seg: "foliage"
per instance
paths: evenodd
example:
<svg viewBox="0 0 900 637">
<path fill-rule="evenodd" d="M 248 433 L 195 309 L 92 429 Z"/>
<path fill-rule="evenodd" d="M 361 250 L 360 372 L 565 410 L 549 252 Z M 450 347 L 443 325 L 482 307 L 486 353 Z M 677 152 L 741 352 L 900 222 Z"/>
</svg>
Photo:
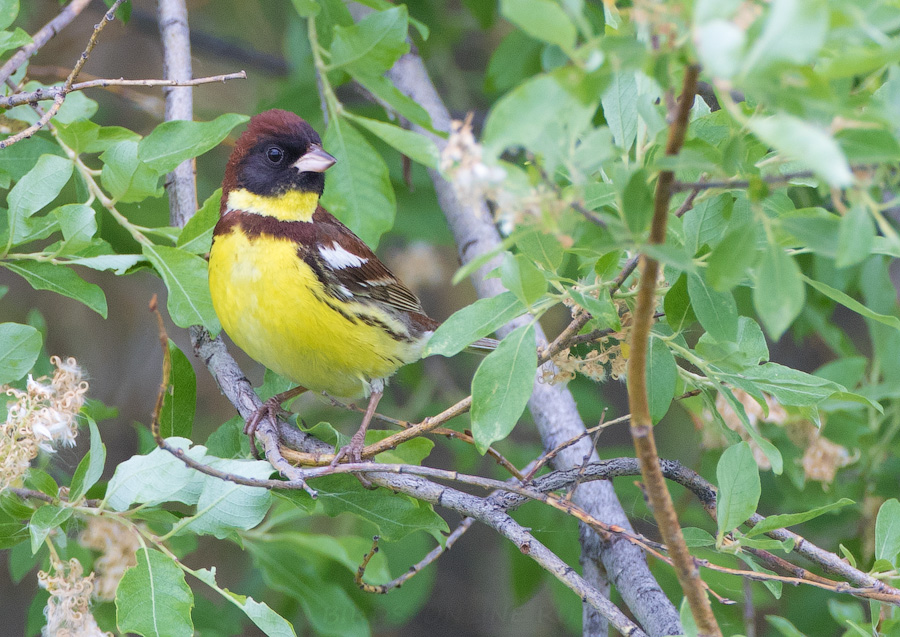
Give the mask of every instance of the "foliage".
<svg viewBox="0 0 900 637">
<path fill-rule="evenodd" d="M 702 446 L 695 466 L 720 489 L 715 529 L 691 503 L 685 533 L 698 555 L 720 565 L 766 571 L 750 548 L 789 556 L 794 544 L 763 538 L 765 531 L 801 524 L 820 544 L 880 579 L 895 583 L 900 545 L 900 504 L 896 501 L 900 364 L 900 321 L 889 266 L 899 254 L 896 163 L 900 160 L 900 8 L 883 3 L 785 0 L 751 3 L 699 0 L 652 4 L 544 0 L 465 3 L 467 14 L 443 17 L 444 1 L 362 2 L 375 10 L 355 22 L 342 0 L 294 0 L 285 53 L 298 67 L 276 101 L 286 106 L 301 92 L 335 164 L 322 203 L 374 247 L 401 215 L 395 237 L 418 238 L 416 229 L 440 221 L 433 193 L 417 168 L 414 177 L 430 198 L 417 221 L 406 207 L 412 200 L 395 175 L 401 155 L 425 168 L 442 170 L 464 200 L 488 200 L 504 240 L 495 272 L 507 291 L 462 309 L 439 328 L 427 353 L 451 356 L 520 315 L 529 318 L 480 363 L 471 384 L 471 434 L 479 454 L 499 442 L 508 457 L 531 460 L 515 440 L 538 368 L 534 323 L 562 307 L 592 315 L 580 332 L 601 334 L 554 355 L 558 371 L 542 371 L 545 382 L 572 382 L 587 418 L 596 388 L 624 375 L 638 272 L 617 280 L 632 255 L 645 254 L 664 264 L 647 366 L 652 421 Z M 313 483 L 321 498 L 236 484 L 196 472 L 165 450 L 153 447 L 111 468 L 95 422 L 105 410 L 91 402 L 80 411 L 91 446 L 71 476 L 45 457 L 8 482 L 46 498 L 0 493 L 0 547 L 11 550 L 10 567 L 23 574 L 36 565 L 49 572 L 76 557 L 88 572 L 101 558 L 71 539 L 95 518 L 112 519 L 142 545 L 118 586 L 114 610 L 96 613 L 102 629 L 149 635 L 190 635 L 204 619 L 197 589 L 205 586 L 266 634 L 368 635 L 380 615 L 411 616 L 426 600 L 371 601 L 351 581 L 373 532 L 399 547 L 444 541 L 450 527 L 430 505 L 403 494 L 366 490 L 349 476 L 328 476 Z M 0 266 L 33 286 L 75 299 L 105 318 L 109 308 L 103 287 L 82 278 L 87 268 L 126 277 L 149 269 L 167 286 L 167 313 L 180 329 L 196 325 L 220 332 L 207 287 L 207 253 L 221 193 L 215 191 L 184 229 L 146 222 L 140 208 L 164 197 L 163 180 L 178 164 L 214 149 L 248 119 L 230 112 L 198 122 L 164 122 L 144 136 L 99 117 L 97 101 L 72 92 L 48 128 L 0 151 L 0 186 L 8 192 L 0 217 Z M 477 88 L 467 88 L 465 109 L 488 108 L 478 144 L 467 126 L 456 126 L 443 156 L 431 138 L 400 126 L 403 121 L 433 131 L 429 115 L 383 76 L 414 43 L 437 66 L 453 46 L 442 19 L 494 43 Z M 767 582 L 753 585 L 751 598 L 779 634 L 889 634 L 899 621 L 888 604 Z M 172 371 L 159 422 L 169 443 L 194 460 L 248 479 L 274 476 L 270 463 L 251 459 L 237 421 L 227 421 L 204 439 L 195 429 L 197 380 L 189 355 L 168 343 Z M 0 323 L 0 380 L 21 389 L 49 369 L 46 334 L 33 325 Z M 202 535 L 224 552 L 245 548 L 262 580 L 248 577 L 237 593 L 217 583 L 215 567 L 193 569 L 184 564 Z M 678 156 L 666 156 L 667 117 L 688 63 L 699 63 L 708 89 L 693 104 L 686 142 Z M 647 245 L 657 175 L 673 170 L 677 181 L 665 244 Z M 409 552 L 395 546 L 372 559 L 366 578 L 381 583 L 409 568 Z M 15 25 L 19 2 L 0 0 L 0 47 L 7 55 L 31 38 Z M 525 599 L 553 577 L 514 555 L 515 597 Z M 790 347 L 827 349 L 828 363 L 814 370 L 784 354 Z M 4 124 L 13 133 L 38 120 L 29 105 L 6 110 Z M 379 460 L 420 464 L 431 448 L 402 447 Z M 725 633 L 742 632 L 740 607 L 715 607 Z M 561 555 L 578 547 L 575 531 L 546 541 Z M 362 87 L 381 107 L 352 102 L 347 86 Z M 315 531 L 326 517 L 345 519 L 332 536 Z M 709 586 L 737 590 L 736 580 L 713 574 Z M 758 508 L 774 515 L 754 527 L 743 526 Z M 571 624 L 573 596 L 559 610 Z M 686 432 L 685 409 L 701 432 Z M 466 264 L 458 280 L 486 262 Z M 807 612 L 827 600 L 829 614 Z M 327 119 L 316 113 L 319 90 Z M 676 605 L 681 591 L 666 586 Z"/>
</svg>

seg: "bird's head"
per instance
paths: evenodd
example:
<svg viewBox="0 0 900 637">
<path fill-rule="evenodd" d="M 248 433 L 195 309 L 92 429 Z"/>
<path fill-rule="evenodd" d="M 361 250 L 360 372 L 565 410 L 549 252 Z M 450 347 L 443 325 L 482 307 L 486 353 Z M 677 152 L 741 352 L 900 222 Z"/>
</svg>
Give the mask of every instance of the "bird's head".
<svg viewBox="0 0 900 637">
<path fill-rule="evenodd" d="M 229 159 L 223 183 L 223 205 L 232 190 L 243 189 L 254 195 L 265 197 L 276 197 L 294 191 L 321 195 L 324 187 L 324 172 L 336 162 L 335 158 L 322 149 L 320 137 L 306 121 L 293 113 L 277 109 L 272 109 L 254 116 L 245 131 L 240 137 Z"/>
</svg>

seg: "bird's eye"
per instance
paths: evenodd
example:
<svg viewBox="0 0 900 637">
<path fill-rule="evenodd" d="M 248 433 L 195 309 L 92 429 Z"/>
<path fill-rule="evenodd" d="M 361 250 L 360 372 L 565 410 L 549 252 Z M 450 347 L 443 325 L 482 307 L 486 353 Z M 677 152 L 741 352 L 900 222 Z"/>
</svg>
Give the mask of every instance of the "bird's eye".
<svg viewBox="0 0 900 637">
<path fill-rule="evenodd" d="M 276 146 L 270 146 L 265 150 L 266 157 L 270 163 L 275 164 L 279 164 L 284 158 L 284 151 L 280 147 Z"/>
</svg>

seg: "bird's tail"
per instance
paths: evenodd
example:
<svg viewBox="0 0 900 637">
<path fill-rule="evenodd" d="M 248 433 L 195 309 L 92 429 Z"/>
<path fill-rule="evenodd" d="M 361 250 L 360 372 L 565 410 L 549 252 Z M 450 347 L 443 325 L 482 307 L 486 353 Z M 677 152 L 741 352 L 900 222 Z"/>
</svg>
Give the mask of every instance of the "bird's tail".
<svg viewBox="0 0 900 637">
<path fill-rule="evenodd" d="M 467 347 L 467 351 L 482 354 L 486 354 L 496 349 L 499 343 L 496 339 L 485 337 L 476 341 Z"/>
</svg>

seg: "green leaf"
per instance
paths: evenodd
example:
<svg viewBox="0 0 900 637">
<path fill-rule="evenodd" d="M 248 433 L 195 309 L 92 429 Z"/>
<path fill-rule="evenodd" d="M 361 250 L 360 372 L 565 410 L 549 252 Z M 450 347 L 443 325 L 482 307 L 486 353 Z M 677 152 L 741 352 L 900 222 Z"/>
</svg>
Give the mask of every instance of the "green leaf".
<svg viewBox="0 0 900 637">
<path fill-rule="evenodd" d="M 761 492 L 761 484 L 758 468 L 748 443 L 743 441 L 726 449 L 718 463 L 716 472 L 718 484 L 717 511 L 718 534 L 719 542 L 723 536 L 736 528 L 756 512 Z"/>
<path fill-rule="evenodd" d="M 723 193 L 715 197 L 701 201 L 684 215 L 683 222 L 686 248 L 693 256 L 704 244 L 714 248 L 727 232 L 734 207 L 734 196 L 730 193 Z M 744 238 L 745 243 L 742 249 L 747 249 L 747 239 L 753 235 L 745 231 Z"/>
<path fill-rule="evenodd" d="M 636 105 L 638 98 L 636 77 L 634 72 L 614 72 L 611 84 L 603 93 L 601 100 L 604 116 L 611 131 L 615 142 L 621 149 L 628 150 L 635 143 L 637 132 L 638 115 Z"/>
<path fill-rule="evenodd" d="M 36 290 L 49 290 L 76 300 L 80 301 L 106 319 L 107 313 L 107 304 L 104 292 L 99 286 L 85 281 L 69 268 L 64 266 L 58 266 L 43 262 L 17 261 L 0 262 L 0 265 L 21 276 Z"/>
<path fill-rule="evenodd" d="M 222 191 L 220 187 L 208 197 L 202 206 L 188 221 L 182 230 L 177 240 L 176 247 L 193 254 L 202 255 L 210 251 L 214 227 L 218 221 Z"/>
<path fill-rule="evenodd" d="M 421 134 L 409 131 L 392 124 L 356 115 L 345 111 L 344 116 L 362 126 L 404 155 L 424 166 L 437 169 L 439 163 L 440 155 L 434 142 Z"/>
<path fill-rule="evenodd" d="M 546 293 L 547 281 L 542 271 L 538 269 L 530 259 L 524 255 L 514 255 L 508 252 L 504 257 L 500 268 L 501 280 L 504 286 L 510 291 L 525 305 L 530 307 Z"/>
<path fill-rule="evenodd" d="M 65 250 L 70 253 L 78 251 L 89 246 L 98 229 L 95 211 L 91 207 L 84 204 L 68 204 L 55 209 L 53 213 L 59 223 L 65 242 Z"/>
<path fill-rule="evenodd" d="M 429 504 L 406 496 L 392 493 L 384 489 L 372 491 L 365 488 L 353 476 L 338 475 L 322 477 L 314 483 L 319 493 L 319 501 L 327 515 L 334 516 L 347 512 L 370 522 L 377 527 L 379 535 L 387 541 L 397 541 L 411 533 L 425 530 L 441 542 L 441 533 L 449 531 L 445 521 L 437 515 Z"/>
<path fill-rule="evenodd" d="M 101 440 L 98 427 L 93 418 L 87 416 L 90 432 L 90 448 L 76 469 L 71 482 L 69 500 L 74 503 L 91 488 L 102 476 L 106 458 L 106 449 Z"/>
<path fill-rule="evenodd" d="M 368 73 L 352 67 L 350 71 L 354 79 L 367 90 L 385 103 L 394 111 L 411 122 L 419 125 L 428 130 L 432 130 L 432 124 L 430 116 L 424 108 L 396 88 L 392 82 L 382 75 L 377 73 Z"/>
<path fill-rule="evenodd" d="M 824 129 L 792 115 L 780 113 L 766 118 L 751 118 L 748 123 L 749 128 L 764 142 L 786 158 L 795 161 L 799 166 L 809 168 L 833 187 L 846 187 L 853 183 L 853 175 L 843 151 L 832 136 Z"/>
<path fill-rule="evenodd" d="M 73 515 L 73 509 L 50 504 L 45 504 L 39 508 L 33 515 L 29 524 L 29 529 L 31 540 L 31 546 L 32 554 L 35 554 L 40 549 L 50 532 L 59 527 Z"/>
<path fill-rule="evenodd" d="M 112 196 L 116 200 L 125 203 L 141 202 L 148 197 L 158 197 L 163 193 L 159 183 L 159 174 L 138 158 L 139 142 L 132 139 L 127 139 L 111 145 L 99 157 L 104 164 L 101 174 L 101 184 Z"/>
<path fill-rule="evenodd" d="M 537 364 L 534 325 L 529 322 L 510 333 L 502 340 L 495 351 L 490 353 L 482 362 L 472 379 L 472 430 L 477 450 L 483 455 L 491 444 L 508 436 L 523 412 L 531 395 Z"/>
<path fill-rule="evenodd" d="M 692 308 L 702 326 L 718 342 L 734 341 L 737 337 L 738 319 L 737 307 L 732 294 L 727 292 L 718 292 L 712 289 L 700 276 L 690 275 L 687 279 L 687 288 Z"/>
<path fill-rule="evenodd" d="M 193 593 L 185 581 L 184 573 L 171 558 L 156 550 L 141 548 L 136 553 L 137 564 L 125 572 L 118 586 L 116 594 L 116 621 L 118 630 L 122 633 L 136 633 L 145 637 L 176 637 L 193 635 L 194 630 L 190 612 L 194 605 Z"/>
<path fill-rule="evenodd" d="M 715 545 L 715 538 L 703 529 L 695 527 L 686 527 L 682 529 L 683 536 L 688 547 L 689 548 L 695 548 Z"/>
<path fill-rule="evenodd" d="M 882 504 L 877 514 L 875 530 L 875 559 L 884 559 L 894 565 L 900 549 L 900 503 L 896 498 L 892 498 Z"/>
<path fill-rule="evenodd" d="M 204 476 L 203 488 L 196 503 L 197 513 L 190 517 L 184 530 L 199 534 L 209 534 L 221 539 L 230 535 L 234 529 L 247 530 L 259 524 L 265 516 L 271 504 L 271 494 L 266 488 L 245 486 L 210 476 Z M 203 462 L 218 470 L 247 478 L 260 479 L 268 479 L 273 471 L 272 466 L 266 461 L 259 461 L 232 459 L 220 459 L 207 456 Z"/>
<path fill-rule="evenodd" d="M 29 530 L 27 526 L 16 522 L 2 522 L 0 525 L 0 550 L 9 549 L 26 541 L 29 537 Z"/>
<path fill-rule="evenodd" d="M 719 342 L 714 340 L 708 333 L 702 335 L 695 346 L 696 351 L 709 363 L 714 364 L 718 367 L 738 371 L 748 367 L 754 367 L 768 360 L 769 353 L 765 337 L 759 325 L 751 318 L 741 316 L 738 320 L 738 327 L 737 338 L 733 341 Z"/>
<path fill-rule="evenodd" d="M 32 369 L 40 353 L 42 345 L 42 337 L 40 332 L 32 326 L 8 322 L 0 324 L 0 384 L 6 384 L 20 379 Z"/>
<path fill-rule="evenodd" d="M 375 457 L 375 461 L 386 464 L 390 463 L 420 465 L 425 458 L 429 456 L 434 446 L 434 442 L 426 438 L 418 437 L 401 443 L 396 447 L 380 453 Z M 366 433 L 366 445 L 373 444 L 393 434 L 388 431 L 374 430 Z"/>
<path fill-rule="evenodd" d="M 410 49 L 407 41 L 408 21 L 408 14 L 405 6 L 398 6 L 391 9 L 371 14 L 351 27 L 335 26 L 333 40 L 331 46 L 331 68 L 347 67 L 370 73 L 381 73 L 393 66 L 397 59 Z"/>
<path fill-rule="evenodd" d="M 541 53 L 544 48 L 544 44 L 530 37 L 518 30 L 512 30 L 495 46 L 490 58 L 485 74 L 484 85 L 486 92 L 493 94 L 508 91 L 527 78 L 539 73 L 542 69 L 541 60 Z M 482 5 L 487 5 L 479 0 L 473 0 Z"/>
<path fill-rule="evenodd" d="M 463 308 L 452 315 L 438 327 L 426 346 L 423 356 L 440 355 L 450 357 L 460 352 L 473 342 L 492 333 L 499 328 L 526 311 L 525 307 L 512 292 L 507 291 L 493 297 L 480 299 L 468 306 Z"/>
<path fill-rule="evenodd" d="M 691 307 L 687 284 L 687 274 L 682 273 L 668 291 L 664 298 L 664 309 L 666 316 L 666 321 L 673 331 L 678 332 L 696 321 L 696 317 Z"/>
<path fill-rule="evenodd" d="M 548 145 L 558 146 L 560 131 L 560 113 L 567 113 L 566 120 L 571 128 L 580 130 L 588 124 L 598 105 L 593 99 L 583 100 L 575 91 L 569 90 L 568 78 L 560 72 L 535 76 L 524 82 L 498 100 L 491 109 L 484 127 L 483 142 L 486 151 L 497 156 L 507 147 L 518 146 L 539 150 L 536 146 L 549 135 Z M 526 127 L 521 122 L 529 122 Z"/>
<path fill-rule="evenodd" d="M 771 394 L 783 405 L 792 406 L 813 406 L 837 392 L 844 392 L 845 388 L 828 380 L 775 363 L 770 362 L 762 365 L 748 367 L 741 372 L 741 378 L 752 383 L 761 391 Z"/>
<path fill-rule="evenodd" d="M 70 258 L 67 263 L 73 265 L 79 265 L 101 271 L 112 270 L 118 275 L 125 274 L 128 269 L 145 260 L 142 255 L 109 254 L 90 257 L 80 257 Z"/>
<path fill-rule="evenodd" d="M 777 341 L 803 309 L 805 301 L 805 288 L 800 270 L 794 259 L 790 256 L 779 245 L 769 245 L 762 257 L 756 271 L 756 284 L 753 290 L 753 303 L 772 341 Z"/>
<path fill-rule="evenodd" d="M 729 232 L 716 246 L 708 258 L 707 265 L 706 279 L 711 287 L 718 292 L 728 292 L 746 279 L 748 270 L 756 263 L 758 252 L 753 245 L 748 245 L 747 237 L 750 233 L 748 227 L 744 226 Z"/>
<path fill-rule="evenodd" d="M 873 311 L 843 292 L 832 287 L 824 283 L 802 276 L 803 281 L 824 295 L 851 310 L 865 317 L 887 325 L 896 329 L 900 329 L 900 319 L 895 316 L 880 314 Z"/>
<path fill-rule="evenodd" d="M 329 178 L 322 201 L 323 205 L 345 223 L 366 243 L 374 249 L 381 235 L 392 227 L 396 208 L 396 202 L 386 165 L 383 159 L 355 128 L 340 118 L 331 118 L 324 139 L 325 148 L 339 161 L 329 170 Z"/>
<path fill-rule="evenodd" d="M 841 498 L 839 501 L 830 503 L 801 513 L 774 515 L 766 517 L 766 519 L 758 523 L 749 531 L 745 535 L 748 537 L 759 535 L 774 530 L 784 528 L 805 522 L 832 511 L 855 503 L 847 498 Z"/>
<path fill-rule="evenodd" d="M 166 502 L 175 501 L 190 505 L 196 504 L 204 485 L 205 476 L 185 465 L 180 459 L 163 449 L 156 448 L 147 455 L 137 455 L 119 464 L 107 487 L 105 500 L 114 511 L 125 511 L 132 503 L 154 505 Z M 205 456 L 205 448 L 201 446 L 190 448 L 190 441 L 186 439 L 172 438 L 166 440 L 176 448 L 183 449 L 188 457 L 201 462 Z"/>
<path fill-rule="evenodd" d="M 171 339 L 168 342 L 168 350 L 171 362 L 171 369 L 169 383 L 166 389 L 163 403 L 159 418 L 159 424 L 160 434 L 165 438 L 176 436 L 187 438 L 191 437 L 196 406 L 196 379 L 191 362 Z"/>
<path fill-rule="evenodd" d="M 532 232 L 527 232 L 516 238 L 516 245 L 520 251 L 536 263 L 551 271 L 555 271 L 562 265 L 565 254 L 562 246 L 552 234 L 537 230 Z"/>
<path fill-rule="evenodd" d="M 653 216 L 653 195 L 647 183 L 647 173 L 643 170 L 637 170 L 629 179 L 622 195 L 622 209 L 625 222 L 631 232 L 636 235 L 643 234 L 647 229 Z"/>
<path fill-rule="evenodd" d="M 247 121 L 248 117 L 240 114 L 226 113 L 209 122 L 198 122 L 183 120 L 175 120 L 163 122 L 139 143 L 138 158 L 158 174 L 164 174 L 172 171 L 183 161 L 199 156 L 217 146 L 231 131 L 234 127 Z"/>
<path fill-rule="evenodd" d="M 57 133 L 60 139 L 68 146 L 78 154 L 86 152 L 86 149 L 91 147 L 97 142 L 101 128 L 100 125 L 88 120 L 79 120 L 67 125 L 61 124 L 57 125 Z"/>
<path fill-rule="evenodd" d="M 784 637 L 807 637 L 799 630 L 788 620 L 782 617 L 773 615 L 766 615 L 766 620 Z"/>
<path fill-rule="evenodd" d="M 237 594 L 227 589 L 221 588 L 216 581 L 216 568 L 212 567 L 208 569 L 195 569 L 192 574 L 200 580 L 218 592 L 228 601 L 241 609 L 252 622 L 269 637 L 296 637 L 296 633 L 290 623 L 264 603 L 258 602 L 249 597 Z M 296 4 L 301 0 L 294 0 Z M 311 2 L 313 0 L 303 0 Z"/>
<path fill-rule="evenodd" d="M 365 617 L 344 589 L 333 582 L 326 580 L 309 565 L 297 560 L 296 548 L 281 542 L 247 542 L 246 546 L 253 556 L 257 571 L 261 573 L 267 585 L 271 588 L 299 601 L 304 616 L 316 634 L 328 637 L 369 637 L 370 631 Z"/>
<path fill-rule="evenodd" d="M 313 0 L 292 0 L 293 5 L 299 16 L 303 18 L 315 17 L 320 11 L 320 6 Z"/>
<path fill-rule="evenodd" d="M 648 388 L 648 398 L 652 422 L 656 424 L 665 416 L 674 397 L 678 375 L 676 363 L 674 357 L 664 341 L 655 336 L 651 341 L 646 363 L 646 381 Z"/>
<path fill-rule="evenodd" d="M 19 0 L 0 0 L 0 29 L 5 29 L 13 23 L 18 15 L 19 11 Z"/>
<path fill-rule="evenodd" d="M 569 288 L 568 293 L 577 304 L 586 310 L 608 327 L 618 331 L 621 329 L 621 324 L 617 309 L 605 288 L 600 290 L 596 298 L 591 294 L 585 293 L 574 288 Z"/>
<path fill-rule="evenodd" d="M 841 268 L 857 264 L 865 260 L 870 256 L 876 233 L 875 225 L 871 215 L 865 206 L 857 204 L 852 206 L 842 218 L 840 224 L 837 251 L 835 257 L 835 266 Z"/>
<path fill-rule="evenodd" d="M 142 250 L 144 255 L 153 265 L 165 283 L 168 290 L 167 309 L 174 323 L 180 327 L 185 328 L 195 325 L 203 325 L 210 333 L 216 334 L 222 329 L 212 305 L 208 281 L 208 264 L 204 259 L 177 248 L 157 245 L 143 245 Z"/>
<path fill-rule="evenodd" d="M 755 42 L 744 60 L 744 73 L 760 69 L 773 64 L 787 62 L 798 64 L 810 63 L 824 43 L 828 31 L 829 11 L 827 0 L 774 0 L 769 6 L 769 12 L 762 32 Z"/>
<path fill-rule="evenodd" d="M 12 31 L 4 31 L 0 32 L 0 54 L 12 49 L 24 46 L 33 42 L 31 36 L 21 28 L 17 27 Z"/>
<path fill-rule="evenodd" d="M 556 3 L 550 0 L 501 0 L 500 7 L 501 14 L 508 20 L 517 26 L 530 36 L 549 43 L 558 45 L 564 51 L 569 52 L 573 50 L 576 42 L 577 32 L 574 24 L 564 10 Z"/>
<path fill-rule="evenodd" d="M 41 155 L 32 169 L 18 181 L 9 192 L 7 197 L 9 228 L 9 234 L 14 243 L 21 238 L 23 230 L 21 226 L 23 221 L 44 207 L 55 199 L 71 177 L 74 166 L 70 160 L 54 155 Z"/>
</svg>

